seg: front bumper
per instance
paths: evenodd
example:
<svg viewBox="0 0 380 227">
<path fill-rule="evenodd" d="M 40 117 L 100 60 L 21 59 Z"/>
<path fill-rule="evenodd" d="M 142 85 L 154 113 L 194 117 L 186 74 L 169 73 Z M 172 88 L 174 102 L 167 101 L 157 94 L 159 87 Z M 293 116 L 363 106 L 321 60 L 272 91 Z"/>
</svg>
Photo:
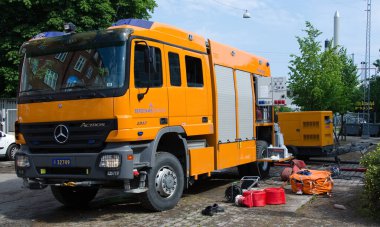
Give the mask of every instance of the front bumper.
<svg viewBox="0 0 380 227">
<path fill-rule="evenodd" d="M 63 181 L 70 180 L 79 181 L 83 180 L 104 181 L 112 181 L 133 179 L 134 160 L 128 160 L 128 156 L 133 155 L 133 151 L 129 145 L 122 143 L 109 143 L 100 153 L 46 153 L 42 154 L 30 152 L 29 147 L 24 145 L 21 148 L 16 155 L 24 155 L 28 157 L 30 165 L 29 167 L 21 168 L 16 165 L 16 172 L 18 177 L 33 179 L 60 180 Z M 99 167 L 99 164 L 101 156 L 107 154 L 116 154 L 120 155 L 120 166 L 117 168 L 103 168 Z M 61 166 L 57 165 L 57 160 L 70 160 L 69 165 Z"/>
</svg>

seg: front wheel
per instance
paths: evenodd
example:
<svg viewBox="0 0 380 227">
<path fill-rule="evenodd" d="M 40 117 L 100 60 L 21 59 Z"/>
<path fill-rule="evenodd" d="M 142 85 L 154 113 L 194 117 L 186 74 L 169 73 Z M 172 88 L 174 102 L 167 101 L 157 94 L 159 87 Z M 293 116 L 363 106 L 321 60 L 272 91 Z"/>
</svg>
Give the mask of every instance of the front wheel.
<svg viewBox="0 0 380 227">
<path fill-rule="evenodd" d="M 165 152 L 158 152 L 156 155 L 156 159 L 154 167 L 148 171 L 147 183 L 148 187 L 148 191 L 140 195 L 140 200 L 143 206 L 148 209 L 155 211 L 162 211 L 171 209 L 176 206 L 182 195 L 184 187 L 184 175 L 181 164 L 175 156 L 169 153 Z"/>
<path fill-rule="evenodd" d="M 55 198 L 61 203 L 66 206 L 71 207 L 82 207 L 88 205 L 89 202 L 95 197 L 97 193 L 99 188 L 97 187 L 69 187 L 51 186 L 51 190 Z"/>
</svg>

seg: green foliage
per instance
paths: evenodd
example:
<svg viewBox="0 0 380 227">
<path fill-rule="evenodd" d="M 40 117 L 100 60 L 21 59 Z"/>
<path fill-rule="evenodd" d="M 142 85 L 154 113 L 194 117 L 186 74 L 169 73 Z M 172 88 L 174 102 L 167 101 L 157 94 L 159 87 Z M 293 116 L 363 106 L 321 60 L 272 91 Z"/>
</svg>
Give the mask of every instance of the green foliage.
<svg viewBox="0 0 380 227">
<path fill-rule="evenodd" d="M 378 59 L 372 64 L 377 68 L 377 73 L 376 71 L 377 75 L 380 71 L 380 59 Z"/>
<path fill-rule="evenodd" d="M 300 52 L 299 56 L 292 54 L 289 69 L 290 69 L 289 88 L 293 95 L 293 103 L 299 106 L 304 110 L 331 110 L 334 112 L 344 113 L 353 109 L 353 104 L 357 97 L 358 87 L 357 89 L 358 82 L 356 77 L 357 69 L 352 60 L 348 58 L 345 49 L 338 50 L 337 47 L 332 48 L 331 46 L 323 52 L 321 43 L 316 39 L 322 34 L 310 22 L 306 22 L 306 37 L 296 37 L 299 45 Z"/>
<path fill-rule="evenodd" d="M 380 119 L 380 99 L 377 97 L 380 97 L 380 77 L 374 76 L 373 75 L 370 81 L 370 100 L 373 101 L 374 101 L 374 105 L 376 117 L 376 119 Z M 363 93 L 362 94 L 363 96 Z"/>
<path fill-rule="evenodd" d="M 293 112 L 295 111 L 291 108 L 286 106 L 278 106 L 280 107 L 276 106 L 275 107 L 275 112 Z"/>
<path fill-rule="evenodd" d="M 367 168 L 365 175 L 365 189 L 364 193 L 367 207 L 374 217 L 379 217 L 380 213 L 380 146 L 378 146 L 376 150 L 368 153 L 362 159 L 360 164 Z"/>
<path fill-rule="evenodd" d="M 341 61 L 343 65 L 341 78 L 343 83 L 343 95 L 340 101 L 340 113 L 344 113 L 347 111 L 353 111 L 356 102 L 362 99 L 362 94 L 360 91 L 358 77 L 357 78 L 358 71 L 357 67 L 354 63 L 352 58 L 348 57 L 346 49 L 341 48 L 338 54 Z"/>
<path fill-rule="evenodd" d="M 23 42 L 28 40 L 40 32 L 56 30 L 62 31 L 64 22 L 73 22 L 77 27 L 77 31 L 84 31 L 108 28 L 112 23 L 122 18 L 134 18 L 149 19 L 151 13 L 157 5 L 154 0 L 63 0 L 2 0 L 0 3 L 2 10 L 0 24 L 0 97 L 15 97 L 18 80 L 18 66 L 20 62 L 20 57 L 18 53 L 19 48 Z"/>
</svg>

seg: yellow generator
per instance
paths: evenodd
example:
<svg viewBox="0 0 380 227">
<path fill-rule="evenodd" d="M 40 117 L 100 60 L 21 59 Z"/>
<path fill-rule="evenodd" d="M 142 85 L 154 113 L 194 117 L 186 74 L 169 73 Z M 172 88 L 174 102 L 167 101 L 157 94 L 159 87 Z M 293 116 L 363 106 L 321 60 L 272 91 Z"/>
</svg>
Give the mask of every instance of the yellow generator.
<svg viewBox="0 0 380 227">
<path fill-rule="evenodd" d="M 307 111 L 303 112 L 282 112 L 278 113 L 278 122 L 284 137 L 284 143 L 288 148 L 290 153 L 293 153 L 294 156 L 301 157 L 331 156 L 334 156 L 333 119 L 333 115 L 332 111 Z"/>
</svg>

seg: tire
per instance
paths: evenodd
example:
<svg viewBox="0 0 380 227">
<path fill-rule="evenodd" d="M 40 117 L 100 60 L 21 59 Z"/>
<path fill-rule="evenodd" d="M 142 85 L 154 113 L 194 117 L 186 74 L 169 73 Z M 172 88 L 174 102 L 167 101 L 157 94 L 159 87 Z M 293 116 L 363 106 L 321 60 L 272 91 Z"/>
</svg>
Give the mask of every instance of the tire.
<svg viewBox="0 0 380 227">
<path fill-rule="evenodd" d="M 252 162 L 242 165 L 238 166 L 239 175 L 242 177 L 245 176 L 258 176 L 262 179 L 266 178 L 269 176 L 270 166 L 268 162 Z M 257 141 L 256 146 L 256 159 L 260 159 L 263 158 L 265 150 L 267 149 L 268 145 L 266 141 Z"/>
<path fill-rule="evenodd" d="M 169 153 L 165 152 L 158 152 L 156 155 L 155 165 L 148 171 L 147 180 L 148 191 L 140 195 L 140 199 L 142 206 L 150 210 L 155 211 L 161 211 L 168 210 L 174 208 L 180 199 L 182 195 L 184 187 L 184 173 L 181 165 L 178 159 L 173 155 Z"/>
<path fill-rule="evenodd" d="M 290 153 L 292 153 L 293 158 L 294 157 L 298 156 L 298 151 L 297 147 L 293 146 L 287 146 L 289 154 Z"/>
<path fill-rule="evenodd" d="M 70 207 L 82 207 L 87 206 L 90 201 L 93 200 L 97 193 L 99 188 L 97 187 L 69 187 L 51 186 L 51 190 L 55 198 L 61 203 L 65 206 Z"/>
<path fill-rule="evenodd" d="M 298 155 L 297 157 L 296 155 L 296 159 L 302 160 L 305 161 L 309 161 L 310 160 L 310 156 L 302 156 Z"/>
<path fill-rule="evenodd" d="M 8 160 L 13 161 L 15 160 L 15 155 L 18 150 L 19 150 L 19 146 L 17 144 L 13 143 L 14 144 L 11 144 L 8 148 L 6 153 L 7 155 Z"/>
</svg>

